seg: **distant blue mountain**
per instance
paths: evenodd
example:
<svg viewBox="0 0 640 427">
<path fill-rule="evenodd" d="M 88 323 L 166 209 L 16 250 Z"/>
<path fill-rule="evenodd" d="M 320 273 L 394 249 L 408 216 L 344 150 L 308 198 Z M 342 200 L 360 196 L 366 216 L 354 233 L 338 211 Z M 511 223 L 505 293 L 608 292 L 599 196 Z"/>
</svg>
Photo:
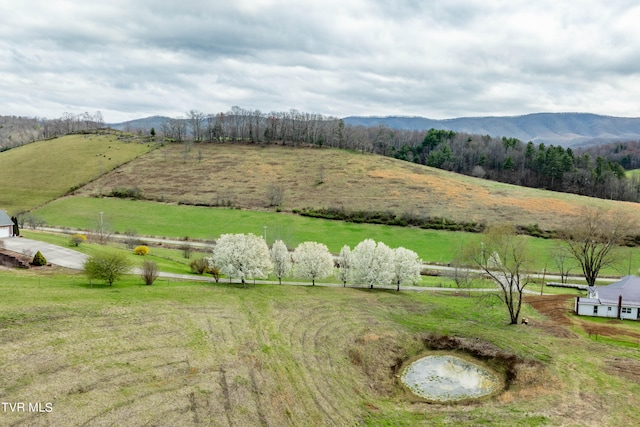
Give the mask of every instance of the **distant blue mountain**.
<svg viewBox="0 0 640 427">
<path fill-rule="evenodd" d="M 383 117 L 350 116 L 343 119 L 346 124 L 355 126 L 360 125 L 369 127 L 382 125 L 395 129 L 421 130 L 436 129 L 450 130 L 472 134 L 489 135 L 493 137 L 515 137 L 524 142 L 532 141 L 538 143 L 561 145 L 565 147 L 598 145 L 610 142 L 640 140 L 640 118 L 626 118 L 583 113 L 537 113 L 520 116 L 488 117 L 472 117 L 437 120 L 420 117 L 389 116 Z M 168 117 L 154 116 L 126 122 L 110 124 L 111 128 L 123 130 L 141 130 L 147 132 L 152 128 L 159 132 Z"/>
<path fill-rule="evenodd" d="M 150 131 L 153 127 L 157 133 L 162 129 L 163 123 L 171 118 L 163 116 L 152 116 L 150 117 L 123 122 L 118 123 L 106 124 L 111 128 L 123 131 L 135 131 L 140 130 L 146 133 Z"/>
<path fill-rule="evenodd" d="M 495 137 L 514 137 L 526 142 L 530 141 L 565 146 L 581 146 L 596 145 L 616 141 L 640 140 L 640 118 L 627 118 L 607 116 L 585 113 L 537 113 L 520 116 L 492 117 L 474 117 L 437 120 L 419 117 L 401 117 L 397 116 L 381 117 L 372 117 L 352 116 L 343 118 L 345 124 L 355 125 L 372 126 L 384 125 L 394 129 L 427 130 L 432 128 L 473 134 L 488 135 Z"/>
</svg>

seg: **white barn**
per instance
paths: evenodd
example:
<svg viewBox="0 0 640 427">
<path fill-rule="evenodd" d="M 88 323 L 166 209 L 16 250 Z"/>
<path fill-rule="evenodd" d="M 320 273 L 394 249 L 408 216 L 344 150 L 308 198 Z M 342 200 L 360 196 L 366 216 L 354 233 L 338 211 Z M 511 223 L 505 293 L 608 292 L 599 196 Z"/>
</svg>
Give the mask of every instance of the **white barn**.
<svg viewBox="0 0 640 427">
<path fill-rule="evenodd" d="M 624 277 L 619 281 L 609 285 L 590 288 L 588 297 L 577 297 L 575 301 L 575 312 L 579 315 L 623 319 L 640 320 L 640 278 L 632 275 Z"/>
<path fill-rule="evenodd" d="M 14 224 L 11 219 L 8 215 L 5 210 L 0 210 L 0 238 L 9 237 L 13 236 L 13 228 Z"/>
</svg>

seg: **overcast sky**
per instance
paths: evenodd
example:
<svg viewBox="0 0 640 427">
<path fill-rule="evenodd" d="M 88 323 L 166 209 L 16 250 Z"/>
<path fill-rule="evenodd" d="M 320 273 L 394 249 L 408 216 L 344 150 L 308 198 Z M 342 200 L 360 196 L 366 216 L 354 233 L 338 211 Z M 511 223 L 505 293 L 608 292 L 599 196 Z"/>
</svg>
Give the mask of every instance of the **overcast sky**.
<svg viewBox="0 0 640 427">
<path fill-rule="evenodd" d="M 192 109 L 208 113 L 224 112 L 234 106 L 266 112 L 296 110 L 333 116 L 364 115 L 407 115 L 441 119 L 467 116 L 516 115 L 538 112 L 584 112 L 640 118 L 640 6 L 637 1 L 479 0 L 388 0 L 384 1 L 342 0 L 305 1 L 277 0 L 174 1 L 166 0 L 110 0 L 97 3 L 85 0 L 0 0 L 0 115 L 59 117 L 64 113 L 101 112 L 108 123 L 155 115 L 182 116 Z"/>
</svg>

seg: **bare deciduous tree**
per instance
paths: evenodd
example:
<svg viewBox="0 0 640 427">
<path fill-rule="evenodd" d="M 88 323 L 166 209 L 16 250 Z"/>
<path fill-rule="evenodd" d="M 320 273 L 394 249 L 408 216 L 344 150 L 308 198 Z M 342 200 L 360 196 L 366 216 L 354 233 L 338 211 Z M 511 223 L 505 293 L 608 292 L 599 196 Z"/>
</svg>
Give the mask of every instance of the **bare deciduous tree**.
<svg viewBox="0 0 640 427">
<path fill-rule="evenodd" d="M 555 266 L 558 270 L 560 274 L 561 279 L 561 283 L 567 283 L 569 273 L 571 269 L 574 265 L 572 265 L 571 260 L 575 258 L 563 247 L 558 247 L 553 254 L 553 262 Z"/>
<path fill-rule="evenodd" d="M 496 283 L 499 289 L 498 296 L 507 308 L 511 324 L 517 324 L 521 309 L 523 292 L 529 281 L 529 277 L 525 272 L 530 260 L 530 255 L 528 251 L 526 238 L 516 235 L 514 227 L 510 225 L 489 227 L 482 237 L 483 244 L 468 248 L 468 257 Z M 485 254 L 491 254 L 488 258 Z"/>
<path fill-rule="evenodd" d="M 268 188 L 268 193 L 267 191 L 269 206 L 272 207 L 277 207 L 282 205 L 284 200 L 284 189 L 281 185 L 275 184 L 271 184 Z"/>
<path fill-rule="evenodd" d="M 145 283 L 145 284 L 149 286 L 153 284 L 158 277 L 159 273 L 158 267 L 156 263 L 152 261 L 145 260 L 142 265 L 140 274 Z"/>
<path fill-rule="evenodd" d="M 624 238 L 635 226 L 633 220 L 627 216 L 617 212 L 591 208 L 586 208 L 572 224 L 565 241 L 567 251 L 577 260 L 581 267 L 588 286 L 593 287 L 602 268 L 615 264 L 619 260 L 617 248 Z"/>
</svg>

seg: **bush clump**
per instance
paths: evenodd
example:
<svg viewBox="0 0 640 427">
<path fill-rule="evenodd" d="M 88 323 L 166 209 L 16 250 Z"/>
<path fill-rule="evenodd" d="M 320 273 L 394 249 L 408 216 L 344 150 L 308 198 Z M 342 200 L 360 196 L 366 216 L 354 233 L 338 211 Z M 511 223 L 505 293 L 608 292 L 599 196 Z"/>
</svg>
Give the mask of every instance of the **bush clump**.
<svg viewBox="0 0 640 427">
<path fill-rule="evenodd" d="M 137 255 L 144 256 L 148 254 L 149 252 L 149 248 L 146 246 L 142 245 L 134 248 L 134 253 Z"/>
<path fill-rule="evenodd" d="M 40 251 L 37 251 L 32 261 L 32 265 L 37 266 L 43 266 L 47 264 L 46 258 L 43 255 Z"/>
<path fill-rule="evenodd" d="M 86 242 L 87 240 L 87 236 L 83 234 L 77 233 L 76 233 L 71 236 L 70 240 L 70 244 L 73 246 L 78 246 L 82 243 Z"/>
<path fill-rule="evenodd" d="M 209 267 L 209 263 L 207 258 L 199 258 L 201 259 L 196 259 L 192 261 L 191 260 L 190 267 L 191 271 L 196 274 L 200 274 L 201 275 L 208 271 Z"/>
<path fill-rule="evenodd" d="M 128 198 L 138 200 L 142 198 L 142 190 L 136 186 L 132 187 L 118 187 L 111 190 L 110 196 L 120 198 Z"/>
</svg>

